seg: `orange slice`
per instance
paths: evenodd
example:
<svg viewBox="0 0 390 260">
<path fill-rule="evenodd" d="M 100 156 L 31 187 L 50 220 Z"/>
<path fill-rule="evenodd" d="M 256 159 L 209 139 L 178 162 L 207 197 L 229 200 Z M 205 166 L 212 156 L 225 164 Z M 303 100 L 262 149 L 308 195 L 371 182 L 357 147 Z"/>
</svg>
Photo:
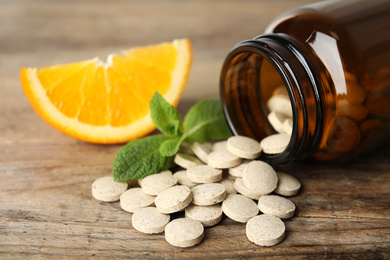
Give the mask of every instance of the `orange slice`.
<svg viewBox="0 0 390 260">
<path fill-rule="evenodd" d="M 176 106 L 185 87 L 189 74 L 192 58 L 192 46 L 187 38 L 164 43 L 131 49 L 120 55 L 110 55 L 105 63 L 96 58 L 84 61 L 62 65 L 57 65 L 40 69 L 34 68 L 21 68 L 21 83 L 28 100 L 40 117 L 55 128 L 69 135 L 84 141 L 95 143 L 123 143 L 150 133 L 155 127 L 150 116 L 149 101 L 157 90 L 170 104 Z"/>
</svg>

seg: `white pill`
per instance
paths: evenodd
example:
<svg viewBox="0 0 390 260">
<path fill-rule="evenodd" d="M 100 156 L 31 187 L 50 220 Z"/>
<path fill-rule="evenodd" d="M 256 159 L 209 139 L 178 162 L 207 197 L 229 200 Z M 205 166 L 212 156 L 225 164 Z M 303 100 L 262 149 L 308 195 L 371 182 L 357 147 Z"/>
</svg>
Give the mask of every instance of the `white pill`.
<svg viewBox="0 0 390 260">
<path fill-rule="evenodd" d="M 261 152 L 261 148 L 259 142 L 251 138 L 244 136 L 231 136 L 227 141 L 227 150 L 231 153 L 239 157 L 247 159 L 254 159 L 260 156 Z"/>
<path fill-rule="evenodd" d="M 277 188 L 273 191 L 276 193 L 283 196 L 292 196 L 296 195 L 299 191 L 301 187 L 301 183 L 294 177 L 288 174 L 281 172 L 277 172 L 278 182 Z"/>
<path fill-rule="evenodd" d="M 225 186 L 225 190 L 227 195 L 232 194 L 233 194 L 237 193 L 236 188 L 235 190 L 234 185 L 235 179 L 227 179 L 225 178 L 223 179 L 219 182 L 217 182 Z"/>
<path fill-rule="evenodd" d="M 212 152 L 208 155 L 207 159 L 208 161 L 208 165 L 214 168 L 222 169 L 226 169 L 237 166 L 241 163 L 242 159 L 232 154 L 226 150 L 227 151 L 220 151 Z"/>
<path fill-rule="evenodd" d="M 213 205 L 222 201 L 226 198 L 226 193 L 225 186 L 221 184 L 217 183 L 205 183 L 207 184 L 203 184 L 193 187 L 191 190 L 192 196 L 193 196 L 192 200 L 192 204 L 198 205 L 200 206 Z"/>
<path fill-rule="evenodd" d="M 262 161 L 253 161 L 247 165 L 246 169 L 242 178 L 243 182 L 250 190 L 254 190 L 262 195 L 266 195 L 270 193 L 276 189 L 278 181 L 277 175 L 274 169 L 268 164 Z"/>
<path fill-rule="evenodd" d="M 205 143 L 201 144 L 197 142 L 196 142 L 191 145 L 191 148 L 194 154 L 202 161 L 207 164 L 207 156 L 211 151 L 211 144 L 209 143 Z"/>
<path fill-rule="evenodd" d="M 170 216 L 162 213 L 158 211 L 155 207 L 147 207 L 136 210 L 132 216 L 132 226 L 137 230 L 143 233 L 152 234 L 161 233 L 164 231 L 165 227 L 170 221 Z"/>
<path fill-rule="evenodd" d="M 275 130 L 279 133 L 281 133 L 283 130 L 282 123 L 286 118 L 286 116 L 278 112 L 272 111 L 267 115 L 267 118 L 269 122 Z"/>
<path fill-rule="evenodd" d="M 292 134 L 293 126 L 293 122 L 292 118 L 289 118 L 285 119 L 282 125 L 283 131 L 285 133 L 290 135 Z"/>
<path fill-rule="evenodd" d="M 169 188 L 161 192 L 157 196 L 155 200 L 155 204 L 158 210 L 162 213 L 168 214 L 180 211 L 184 209 L 192 200 L 192 194 L 190 190 L 187 186 L 182 185 L 178 185 Z"/>
<path fill-rule="evenodd" d="M 213 168 L 207 165 L 200 165 L 192 167 L 191 167 L 187 169 L 187 175 L 189 179 L 193 182 L 198 183 L 208 183 L 217 182 L 221 180 L 222 178 L 222 170 Z"/>
<path fill-rule="evenodd" d="M 199 159 L 192 155 L 181 153 L 177 153 L 174 158 L 174 162 L 179 166 L 186 169 L 197 165 L 201 165 L 203 164 Z"/>
<path fill-rule="evenodd" d="M 294 215 L 295 209 L 296 208 L 294 203 L 287 199 L 277 195 L 267 195 L 265 196 L 261 196 L 259 199 L 258 204 L 259 210 L 265 214 L 267 214 L 272 215 L 282 219 L 290 218 Z"/>
<path fill-rule="evenodd" d="M 267 103 L 267 108 L 268 106 L 269 111 L 275 111 L 283 114 L 288 117 L 292 117 L 292 108 L 289 96 L 285 95 L 277 94 L 271 97 Z"/>
<path fill-rule="evenodd" d="M 242 160 L 242 161 L 239 165 L 228 169 L 229 174 L 235 177 L 242 177 L 245 169 L 247 165 L 248 164 L 253 160 Z"/>
<path fill-rule="evenodd" d="M 133 212 L 137 210 L 138 209 L 148 207 L 154 204 L 155 196 L 152 196 L 144 193 L 141 188 L 137 187 L 128 190 L 123 193 L 120 197 L 120 205 L 122 209 L 129 212 Z"/>
<path fill-rule="evenodd" d="M 269 113 L 267 117 L 269 122 L 275 130 L 279 133 L 284 133 L 283 123 L 288 117 L 278 112 L 274 111 L 273 111 Z"/>
<path fill-rule="evenodd" d="M 217 142 L 212 145 L 211 150 L 212 152 L 219 151 L 227 151 L 227 141 L 225 140 L 226 141 L 221 141 Z"/>
<path fill-rule="evenodd" d="M 195 186 L 199 184 L 191 181 L 188 177 L 187 172 L 187 170 L 182 170 L 174 173 L 173 175 L 177 180 L 177 182 L 178 184 L 188 186 L 190 188 L 194 187 Z"/>
<path fill-rule="evenodd" d="M 177 181 L 177 180 L 172 174 L 170 171 L 163 171 L 163 172 L 156 174 L 150 175 L 144 178 L 141 183 L 143 192 L 149 195 L 157 195 L 164 190 L 172 186 L 176 185 Z"/>
<path fill-rule="evenodd" d="M 235 182 L 234 183 L 234 188 L 241 194 L 249 198 L 256 200 L 258 200 L 260 196 L 265 195 L 255 190 L 252 190 L 247 187 L 244 183 L 242 179 L 243 178 L 236 178 Z"/>
<path fill-rule="evenodd" d="M 237 194 L 230 194 L 222 203 L 222 209 L 226 216 L 238 222 L 245 223 L 250 219 L 255 216 L 259 213 L 259 210 L 255 202 L 247 197 Z"/>
<path fill-rule="evenodd" d="M 285 226 L 283 222 L 278 218 L 271 215 L 264 214 L 260 215 L 254 217 L 247 222 L 246 227 L 246 235 L 249 240 L 254 243 L 261 246 L 272 246 L 277 244 L 282 241 L 285 235 Z"/>
<path fill-rule="evenodd" d="M 291 136 L 288 134 L 275 134 L 267 137 L 263 139 L 260 143 L 264 153 L 271 154 L 276 154 L 281 153 L 285 150 L 288 145 L 290 141 Z"/>
<path fill-rule="evenodd" d="M 190 218 L 198 221 L 204 225 L 202 226 L 208 227 L 213 226 L 217 224 L 221 221 L 222 217 L 222 210 L 220 205 L 218 204 L 207 206 L 199 206 L 191 204 L 185 209 L 185 216 L 186 218 Z"/>
<path fill-rule="evenodd" d="M 165 238 L 168 243 L 174 246 L 181 247 L 190 247 L 195 245 L 201 242 L 204 236 L 204 227 L 199 221 L 188 218 L 179 218 L 172 221 L 166 225 L 165 230 Z"/>
<path fill-rule="evenodd" d="M 128 187 L 128 183 L 126 182 L 115 182 L 113 176 L 107 176 L 105 177 L 99 178 L 95 180 L 92 184 L 92 194 L 94 198 L 101 201 L 110 202 L 117 201 L 119 200 L 122 193 L 126 191 Z"/>
</svg>

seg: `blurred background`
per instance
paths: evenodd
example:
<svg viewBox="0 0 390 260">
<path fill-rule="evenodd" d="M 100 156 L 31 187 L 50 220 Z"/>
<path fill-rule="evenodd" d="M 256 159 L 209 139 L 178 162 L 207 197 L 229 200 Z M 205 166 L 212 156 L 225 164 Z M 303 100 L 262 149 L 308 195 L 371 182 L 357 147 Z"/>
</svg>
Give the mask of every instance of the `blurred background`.
<svg viewBox="0 0 390 260">
<path fill-rule="evenodd" d="M 134 47 L 168 41 L 178 38 L 189 37 L 193 44 L 194 57 L 191 75 L 183 99 L 198 99 L 204 97 L 218 97 L 218 85 L 220 68 L 226 55 L 233 46 L 240 41 L 251 38 L 263 32 L 267 24 L 280 13 L 295 7 L 313 2 L 313 0 L 272 0 L 184 0 L 153 0 L 139 1 L 117 0 L 108 1 L 100 0 L 79 0 L 63 1 L 41 0 L 0 0 L 0 75 L 2 75 L 0 91 L 14 101 L 26 103 L 19 82 L 19 68 L 24 67 L 41 67 L 77 61 L 97 57 L 105 60 L 108 54 L 115 53 Z M 2 110 L 9 108 L 12 104 L 0 104 Z"/>
</svg>

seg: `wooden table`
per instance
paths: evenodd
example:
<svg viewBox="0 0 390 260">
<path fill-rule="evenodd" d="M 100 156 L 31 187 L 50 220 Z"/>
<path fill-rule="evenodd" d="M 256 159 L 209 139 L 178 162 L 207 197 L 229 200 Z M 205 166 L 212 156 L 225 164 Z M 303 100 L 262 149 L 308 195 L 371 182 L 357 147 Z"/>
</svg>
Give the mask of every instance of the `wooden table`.
<svg viewBox="0 0 390 260">
<path fill-rule="evenodd" d="M 218 96 L 219 71 L 224 58 L 231 47 L 238 42 L 261 33 L 269 22 L 278 14 L 291 8 L 312 2 L 312 0 L 242 0 L 238 1 L 206 0 L 129 1 L 123 0 L 99 1 L 0 0 L 0 178 L 0 259 L 61 259 L 68 258 L 83 259 L 92 257 L 157 259 L 166 258 L 229 258 L 308 259 L 390 259 L 390 148 L 383 148 L 363 158 L 342 167 L 319 165 L 309 161 L 285 165 L 282 169 L 298 177 L 304 186 L 300 194 L 292 199 L 297 205 L 296 217 L 286 221 L 287 232 L 285 240 L 277 246 L 264 248 L 249 242 L 245 236 L 245 225 L 236 223 L 226 218 L 220 224 L 205 231 L 205 238 L 200 245 L 186 249 L 176 248 L 166 243 L 163 235 L 144 235 L 131 228 L 131 214 L 120 209 L 119 203 L 104 203 L 94 200 L 91 195 L 91 183 L 98 177 L 111 174 L 113 158 L 122 145 L 94 145 L 78 141 L 51 128 L 37 116 L 25 98 L 19 82 L 19 68 L 24 67 L 39 67 L 82 60 L 97 56 L 104 57 L 110 53 L 135 46 L 188 37 L 192 40 L 194 51 L 193 67 L 187 88 L 179 106 L 180 112 L 185 113 L 189 106 L 202 98 Z"/>
</svg>

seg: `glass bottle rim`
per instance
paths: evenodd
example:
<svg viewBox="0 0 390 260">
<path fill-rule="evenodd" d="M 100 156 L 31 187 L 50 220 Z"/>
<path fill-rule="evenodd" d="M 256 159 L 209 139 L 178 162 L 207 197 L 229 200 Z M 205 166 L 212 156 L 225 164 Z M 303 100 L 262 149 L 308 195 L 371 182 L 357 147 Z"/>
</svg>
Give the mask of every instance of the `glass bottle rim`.
<svg viewBox="0 0 390 260">
<path fill-rule="evenodd" d="M 267 34 L 256 37 L 252 40 L 247 40 L 237 44 L 228 55 L 224 63 L 221 73 L 220 91 L 222 102 L 225 104 L 224 100 L 225 91 L 224 78 L 226 75 L 229 63 L 234 62 L 235 57 L 244 53 L 250 53 L 258 55 L 263 59 L 270 63 L 280 76 L 288 93 L 292 107 L 293 117 L 293 127 L 289 143 L 285 150 L 281 153 L 272 155 L 262 154 L 261 159 L 271 164 L 280 164 L 289 162 L 298 158 L 304 157 L 316 149 L 321 139 L 323 122 L 321 103 L 318 88 L 318 84 L 311 65 L 296 45 L 291 41 L 280 35 L 271 34 Z M 316 128 L 314 136 L 308 136 L 308 124 L 310 119 L 306 110 L 305 98 L 300 84 L 302 80 L 310 81 L 317 108 Z M 226 107 L 224 104 L 223 109 L 227 120 L 234 134 L 237 135 L 237 131 L 235 130 Z M 299 130 L 296 122 L 299 115 L 302 119 L 303 126 Z M 267 114 L 263 105 L 263 113 Z M 269 123 L 265 116 L 265 120 Z M 308 149 L 307 144 L 310 143 Z M 301 78 L 304 74 L 304 79 Z M 299 110 L 296 109 L 299 105 Z"/>
</svg>

